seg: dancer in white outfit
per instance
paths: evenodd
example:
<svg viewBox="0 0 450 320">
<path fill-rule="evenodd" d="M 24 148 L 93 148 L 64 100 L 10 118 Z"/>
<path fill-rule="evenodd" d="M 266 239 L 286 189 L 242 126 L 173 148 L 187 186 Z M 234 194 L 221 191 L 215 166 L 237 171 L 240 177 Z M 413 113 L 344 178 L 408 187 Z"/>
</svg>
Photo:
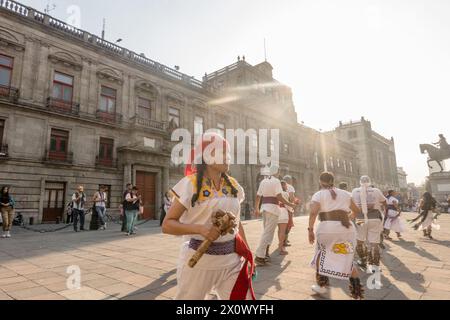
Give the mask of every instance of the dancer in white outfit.
<svg viewBox="0 0 450 320">
<path fill-rule="evenodd" d="M 434 210 L 435 211 L 437 206 L 437 202 L 433 196 L 429 192 L 425 192 L 419 204 L 419 209 L 418 209 L 420 213 L 418 217 L 410 221 L 411 223 L 419 221 L 412 227 L 416 230 L 420 230 L 424 232 L 424 236 L 432 240 L 433 238 L 431 235 L 433 229 L 439 230 L 440 226 L 435 222 Z"/>
<path fill-rule="evenodd" d="M 401 211 L 399 207 L 399 201 L 395 198 L 396 194 L 394 190 L 389 190 L 387 197 L 387 213 L 384 226 L 384 235 L 386 240 L 393 240 L 390 237 L 390 232 L 392 231 L 396 232 L 398 238 L 401 238 L 401 233 L 405 232 L 405 227 L 403 222 L 400 217 L 401 215 Z"/>
<path fill-rule="evenodd" d="M 384 215 L 382 214 L 383 210 L 382 206 L 386 206 L 386 199 L 379 189 L 371 187 L 371 179 L 367 176 L 363 176 L 360 181 L 361 187 L 353 190 L 352 197 L 357 206 L 361 209 L 361 213 L 356 217 L 357 237 L 357 252 L 360 259 L 359 263 L 362 268 L 367 268 L 367 259 L 368 257 L 370 267 L 379 267 L 380 263 L 380 240 L 383 229 L 383 221 Z M 366 269 L 371 273 L 372 268 Z M 367 243 L 369 243 L 369 247 L 367 247 Z"/>
<path fill-rule="evenodd" d="M 252 254 L 248 247 L 243 227 L 240 222 L 240 208 L 245 196 L 243 188 L 228 174 L 229 166 L 227 161 L 229 149 L 228 143 L 219 134 L 205 134 L 196 146 L 199 150 L 200 157 L 195 167 L 190 166 L 186 168 L 185 176 L 171 191 L 176 196 L 163 223 L 163 233 L 183 236 L 183 244 L 181 249 L 177 273 L 177 287 L 176 300 L 204 300 L 213 289 L 217 294 L 219 298 L 225 300 L 240 300 L 255 299 L 251 281 L 254 268 Z M 232 233 L 222 236 L 220 230 L 212 224 L 212 215 L 220 210 L 234 214 L 237 224 Z M 188 266 L 188 262 L 205 239 L 209 239 L 212 243 L 204 255 L 193 268 Z M 213 143 L 215 147 L 209 156 L 206 153 Z"/>
<path fill-rule="evenodd" d="M 358 276 L 358 272 L 353 263 L 356 243 L 356 230 L 354 224 L 349 220 L 360 211 L 353 201 L 349 193 L 334 187 L 334 176 L 330 173 L 325 172 L 321 174 L 320 179 L 321 190 L 314 195 L 311 201 L 311 210 L 309 222 L 309 241 L 312 245 L 316 241 L 316 252 L 310 266 L 316 269 L 316 278 L 317 284 L 312 287 L 313 291 L 318 294 L 322 295 L 327 293 L 329 284 L 329 277 L 340 279 L 350 280 L 350 288 L 351 296 L 355 299 L 362 299 L 364 291 L 361 284 Z M 318 215 L 320 222 L 314 233 L 314 225 Z M 352 210 L 353 214 L 349 214 Z"/>
<path fill-rule="evenodd" d="M 278 228 L 279 250 L 279 254 L 282 255 L 287 255 L 288 253 L 285 248 L 285 242 L 287 234 L 286 232 L 289 220 L 289 214 L 288 210 L 284 204 L 280 203 L 280 209 L 279 207 L 280 213 L 278 223 Z M 287 184 L 285 181 L 281 181 L 282 188 L 283 190 L 282 194 L 283 198 L 287 201 L 289 201 L 289 194 L 287 191 Z"/>
<path fill-rule="evenodd" d="M 280 180 L 275 177 L 278 173 L 278 167 L 273 166 L 268 170 L 266 169 L 268 175 L 261 183 L 258 190 L 255 203 L 255 214 L 257 218 L 262 214 L 264 228 L 256 254 L 255 262 L 259 266 L 265 266 L 269 257 L 269 248 L 273 240 L 276 228 L 278 224 L 280 212 L 279 204 L 281 203 L 289 207 L 295 208 L 295 204 L 288 201 L 282 196 L 283 191 Z"/>
</svg>

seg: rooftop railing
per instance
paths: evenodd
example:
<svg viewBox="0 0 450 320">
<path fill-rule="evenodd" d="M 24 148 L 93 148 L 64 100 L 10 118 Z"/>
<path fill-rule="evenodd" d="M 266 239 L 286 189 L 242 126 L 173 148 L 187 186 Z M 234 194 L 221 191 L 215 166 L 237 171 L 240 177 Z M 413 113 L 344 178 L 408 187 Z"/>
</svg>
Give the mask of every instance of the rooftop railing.
<svg viewBox="0 0 450 320">
<path fill-rule="evenodd" d="M 113 43 L 98 37 L 86 31 L 77 28 L 62 21 L 12 0 L 0 0 L 0 10 L 4 10 L 14 14 L 20 15 L 24 18 L 29 19 L 70 36 L 88 43 L 104 50 L 112 54 L 119 56 L 139 65 L 147 67 L 152 71 L 162 74 L 171 79 L 181 81 L 185 84 L 201 90 L 206 89 L 202 81 L 159 63 Z"/>
</svg>

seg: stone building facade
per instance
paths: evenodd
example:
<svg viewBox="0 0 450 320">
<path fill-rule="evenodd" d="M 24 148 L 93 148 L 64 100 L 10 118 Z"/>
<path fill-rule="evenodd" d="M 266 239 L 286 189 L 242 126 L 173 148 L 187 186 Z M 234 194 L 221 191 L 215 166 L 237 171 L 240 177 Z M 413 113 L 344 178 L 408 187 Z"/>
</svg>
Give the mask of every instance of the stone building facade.
<svg viewBox="0 0 450 320">
<path fill-rule="evenodd" d="M 387 139 L 379 134 L 372 130 L 371 122 L 362 117 L 360 121 L 345 123 L 340 122 L 339 126 L 335 129 L 334 133 L 337 139 L 347 142 L 355 147 L 358 155 L 359 169 L 361 175 L 368 175 L 371 177 L 373 184 L 383 190 L 393 189 L 398 190 L 399 186 L 397 171 L 397 165 L 394 138 Z"/>
<path fill-rule="evenodd" d="M 305 199 L 317 190 L 317 177 L 326 167 L 322 133 L 298 123 L 290 88 L 273 79 L 271 65 L 266 62 L 253 66 L 242 59 L 220 70 L 206 74 L 201 81 L 51 17 L 16 2 L 7 0 L 0 4 L 0 185 L 10 185 L 17 202 L 17 209 L 26 216 L 33 216 L 40 222 L 52 222 L 62 217 L 66 205 L 78 185 L 84 185 L 90 198 L 100 185 L 107 185 L 110 209 L 117 209 L 121 202 L 125 184 L 130 182 L 138 186 L 144 195 L 144 218 L 157 218 L 163 194 L 183 176 L 183 167 L 171 163 L 171 132 L 177 128 L 188 128 L 193 136 L 211 128 L 221 131 L 228 129 L 280 129 L 280 173 L 292 175 L 300 197 Z M 246 166 L 232 165 L 231 172 L 245 188 L 248 202 L 252 205 L 259 181 L 261 165 L 255 164 Z M 327 143 L 333 158 L 348 161 L 361 154 L 343 139 L 337 143 Z M 337 167 L 338 179 L 347 180 L 352 186 L 359 173 L 359 167 L 355 162 L 353 171 L 341 169 L 341 163 Z M 248 146 L 253 143 L 249 137 Z"/>
</svg>

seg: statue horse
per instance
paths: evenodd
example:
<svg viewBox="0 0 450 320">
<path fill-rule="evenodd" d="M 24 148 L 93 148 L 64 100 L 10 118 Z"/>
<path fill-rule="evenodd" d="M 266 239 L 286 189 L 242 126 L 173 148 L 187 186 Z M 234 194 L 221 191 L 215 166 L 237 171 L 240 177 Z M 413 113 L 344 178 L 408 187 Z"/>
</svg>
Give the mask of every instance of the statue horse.
<svg viewBox="0 0 450 320">
<path fill-rule="evenodd" d="M 429 158 L 427 162 L 430 169 L 432 169 L 430 162 L 434 161 L 438 163 L 441 169 L 441 172 L 445 171 L 441 162 L 447 159 L 450 159 L 450 149 L 448 150 L 442 150 L 430 144 L 422 144 L 421 143 L 420 148 L 422 154 L 425 154 L 425 151 L 429 156 Z"/>
</svg>

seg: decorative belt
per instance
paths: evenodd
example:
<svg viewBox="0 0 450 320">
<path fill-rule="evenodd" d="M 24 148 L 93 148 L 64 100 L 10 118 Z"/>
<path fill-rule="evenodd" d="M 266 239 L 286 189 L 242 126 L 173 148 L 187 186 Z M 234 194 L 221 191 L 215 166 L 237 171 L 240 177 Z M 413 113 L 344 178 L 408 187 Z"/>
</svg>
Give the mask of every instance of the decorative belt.
<svg viewBox="0 0 450 320">
<path fill-rule="evenodd" d="M 278 199 L 276 198 L 278 197 L 263 197 L 262 200 L 262 204 L 273 204 L 278 205 L 279 203 Z"/>
<path fill-rule="evenodd" d="M 380 211 L 375 209 L 371 209 L 373 210 L 369 210 L 367 215 L 368 217 L 368 219 L 378 219 L 382 220 L 382 215 Z M 358 220 L 364 220 L 364 214 L 362 213 L 360 213 L 357 217 Z"/>
<path fill-rule="evenodd" d="M 323 212 L 319 213 L 319 219 L 321 222 L 326 221 L 337 221 L 341 222 L 343 226 L 349 228 L 351 224 L 350 221 L 349 216 L 349 212 L 347 212 L 343 210 L 335 210 L 333 211 L 327 212 Z"/>
<path fill-rule="evenodd" d="M 234 239 L 226 242 L 213 242 L 205 253 L 206 254 L 210 255 L 221 256 L 231 254 L 236 252 L 236 240 Z M 191 239 L 189 243 L 189 248 L 195 250 L 196 250 L 200 247 L 203 242 L 203 240 Z"/>
</svg>

